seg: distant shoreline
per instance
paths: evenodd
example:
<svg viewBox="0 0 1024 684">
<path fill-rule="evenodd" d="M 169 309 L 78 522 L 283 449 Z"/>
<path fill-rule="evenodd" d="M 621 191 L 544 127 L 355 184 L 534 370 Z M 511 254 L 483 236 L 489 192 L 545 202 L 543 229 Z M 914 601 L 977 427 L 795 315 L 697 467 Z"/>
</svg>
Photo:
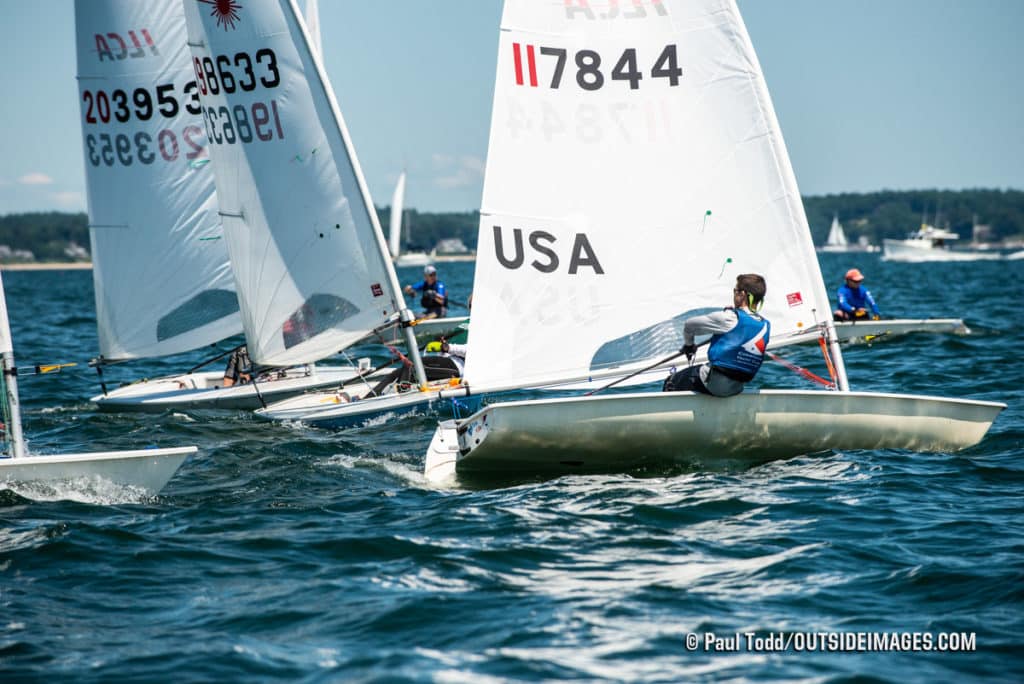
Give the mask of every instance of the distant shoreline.
<svg viewBox="0 0 1024 684">
<path fill-rule="evenodd" d="M 0 270 L 7 271 L 30 271 L 53 270 L 85 270 L 92 269 L 92 262 L 41 262 L 39 263 L 8 263 L 0 264 Z"/>
</svg>

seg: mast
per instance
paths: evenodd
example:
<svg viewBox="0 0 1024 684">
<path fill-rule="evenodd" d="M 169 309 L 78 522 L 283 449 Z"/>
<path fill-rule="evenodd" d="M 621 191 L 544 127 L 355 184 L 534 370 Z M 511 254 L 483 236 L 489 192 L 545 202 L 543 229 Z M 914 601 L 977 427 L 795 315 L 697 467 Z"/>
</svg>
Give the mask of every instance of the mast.
<svg viewBox="0 0 1024 684">
<path fill-rule="evenodd" d="M 349 158 L 352 162 L 352 169 L 364 201 L 375 236 L 375 242 L 384 262 L 384 266 L 393 300 L 400 303 L 399 318 L 402 325 L 407 347 L 419 385 L 423 388 L 427 383 L 426 376 L 414 332 L 410 324 L 415 320 L 415 315 L 405 304 L 406 300 L 398 279 L 383 232 L 353 147 L 349 133 L 321 60 L 317 58 L 312 60 L 318 77 L 318 81 L 325 94 Z M 295 0 L 287 0 L 294 20 L 300 28 L 308 47 L 312 52 L 310 35 L 302 19 Z"/>
<path fill-rule="evenodd" d="M 315 58 L 322 61 L 323 57 L 322 52 L 322 45 L 318 6 L 318 0 L 307 0 L 305 18 L 310 38 L 310 44 Z"/>
<path fill-rule="evenodd" d="M 5 423 L 11 458 L 21 458 L 25 456 L 24 439 L 20 413 L 20 404 L 17 385 L 17 373 L 13 353 L 13 348 L 7 311 L 6 300 L 3 288 L 2 278 L 0 278 L 0 353 L 2 353 L 2 381 L 4 392 L 3 400 L 4 404 L 3 418 Z"/>
</svg>

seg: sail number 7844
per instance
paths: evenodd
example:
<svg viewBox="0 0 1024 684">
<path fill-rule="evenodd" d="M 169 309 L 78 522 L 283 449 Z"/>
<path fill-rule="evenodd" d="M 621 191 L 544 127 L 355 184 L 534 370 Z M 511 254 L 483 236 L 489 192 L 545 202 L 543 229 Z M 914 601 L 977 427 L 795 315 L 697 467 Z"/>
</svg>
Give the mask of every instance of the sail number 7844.
<svg viewBox="0 0 1024 684">
<path fill-rule="evenodd" d="M 513 43 L 513 64 L 516 85 L 539 86 L 538 66 L 540 62 L 550 66 L 551 74 L 549 85 L 550 89 L 558 89 L 571 80 L 564 78 L 567 64 L 571 56 L 575 69 L 575 82 L 582 90 L 593 91 L 601 89 L 611 81 L 622 81 L 628 83 L 630 90 L 638 90 L 645 77 L 645 71 L 640 68 L 640 60 L 636 48 L 626 48 L 618 57 L 610 71 L 602 70 L 604 60 L 598 51 L 586 49 L 579 50 L 571 55 L 567 49 L 529 44 Z M 674 43 L 665 46 L 650 68 L 649 74 L 652 79 L 665 78 L 670 86 L 678 86 L 683 70 L 678 64 L 677 48 Z"/>
</svg>

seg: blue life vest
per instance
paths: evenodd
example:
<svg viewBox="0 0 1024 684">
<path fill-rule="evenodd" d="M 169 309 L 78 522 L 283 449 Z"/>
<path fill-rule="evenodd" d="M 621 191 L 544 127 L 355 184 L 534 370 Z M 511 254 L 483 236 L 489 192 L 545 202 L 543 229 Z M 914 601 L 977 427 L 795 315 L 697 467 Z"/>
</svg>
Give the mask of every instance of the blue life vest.
<svg viewBox="0 0 1024 684">
<path fill-rule="evenodd" d="M 741 309 L 733 309 L 738 317 L 737 325 L 728 332 L 714 335 L 711 339 L 708 355 L 712 368 L 735 380 L 746 382 L 754 378 L 763 361 L 765 350 L 769 342 L 770 330 L 770 323 L 759 316 L 752 315 Z"/>
<path fill-rule="evenodd" d="M 413 285 L 413 289 L 421 291 L 421 305 L 425 310 L 430 311 L 439 310 L 444 307 L 447 307 L 448 301 L 445 285 L 438 280 L 434 283 L 433 287 L 428 286 L 425 280 Z M 439 295 L 444 299 L 443 303 L 438 303 L 435 298 L 435 294 Z"/>
</svg>

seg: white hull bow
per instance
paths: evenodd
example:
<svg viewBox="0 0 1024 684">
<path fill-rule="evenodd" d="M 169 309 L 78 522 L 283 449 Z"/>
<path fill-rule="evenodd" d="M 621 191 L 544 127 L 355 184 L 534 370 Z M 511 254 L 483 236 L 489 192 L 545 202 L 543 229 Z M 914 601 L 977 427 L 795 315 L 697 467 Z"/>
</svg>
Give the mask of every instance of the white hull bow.
<svg viewBox="0 0 1024 684">
<path fill-rule="evenodd" d="M 186 447 L 78 454 L 45 455 L 0 459 L 0 483 L 59 482 L 98 478 L 121 485 L 140 488 L 151 494 L 156 494 L 163 488 L 186 458 L 198 450 L 194 445 Z"/>
</svg>

